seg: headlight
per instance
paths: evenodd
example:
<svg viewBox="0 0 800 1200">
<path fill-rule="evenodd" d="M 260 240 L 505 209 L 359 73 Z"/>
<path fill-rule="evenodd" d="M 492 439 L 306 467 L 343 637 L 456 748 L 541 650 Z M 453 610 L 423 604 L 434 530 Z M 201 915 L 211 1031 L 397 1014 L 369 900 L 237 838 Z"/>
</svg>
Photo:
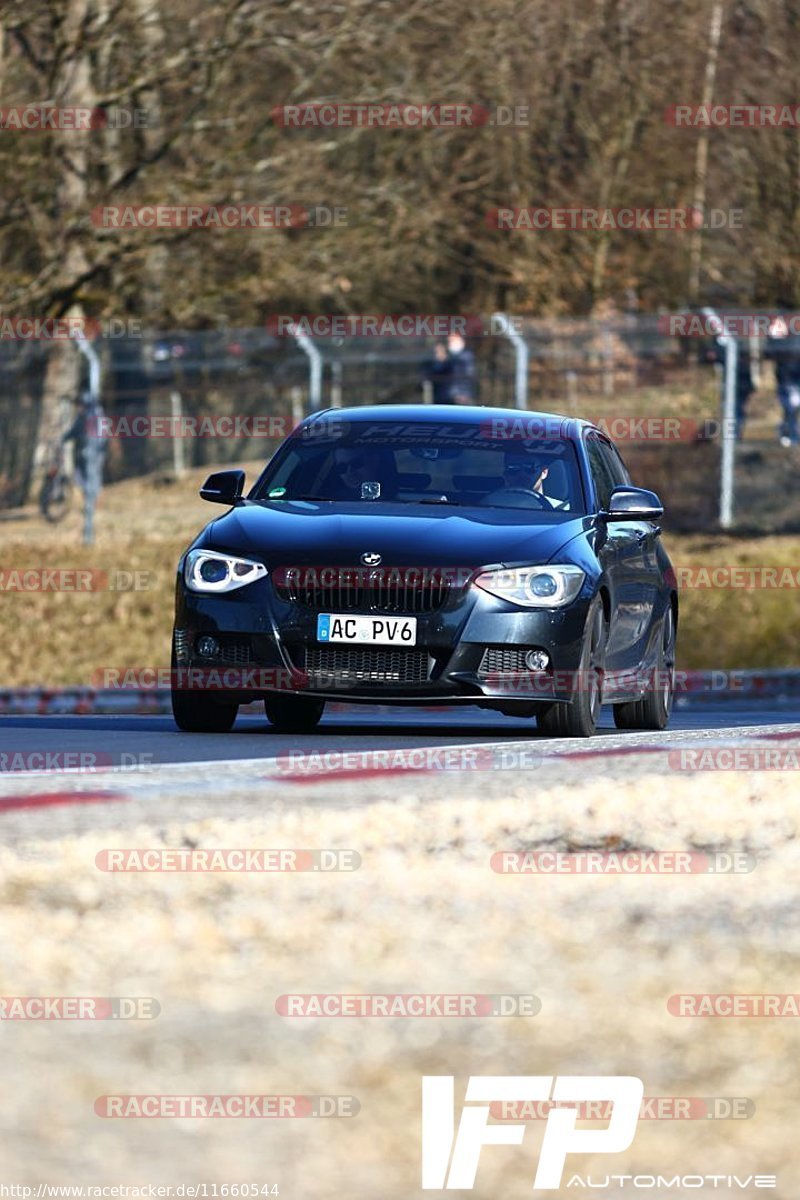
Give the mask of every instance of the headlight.
<svg viewBox="0 0 800 1200">
<path fill-rule="evenodd" d="M 205 550 L 192 550 L 187 555 L 184 567 L 184 578 L 187 588 L 191 591 L 205 593 L 228 592 L 251 583 L 267 574 L 267 568 L 262 564 L 251 560 Z"/>
<path fill-rule="evenodd" d="M 580 568 L 570 565 L 514 568 L 485 572 L 476 577 L 475 583 L 484 590 L 502 599 L 523 607 L 540 608 L 562 607 L 574 600 L 579 593 L 585 579 L 585 574 Z"/>
</svg>

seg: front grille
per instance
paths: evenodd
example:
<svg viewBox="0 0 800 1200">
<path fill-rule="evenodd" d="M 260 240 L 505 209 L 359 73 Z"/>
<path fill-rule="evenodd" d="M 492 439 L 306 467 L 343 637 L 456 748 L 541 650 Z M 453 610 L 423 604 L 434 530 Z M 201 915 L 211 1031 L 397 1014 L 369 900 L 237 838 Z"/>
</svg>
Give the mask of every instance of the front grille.
<svg viewBox="0 0 800 1200">
<path fill-rule="evenodd" d="M 400 650 L 376 648 L 362 649 L 326 646 L 305 648 L 305 671 L 314 685 L 334 688 L 360 682 L 412 685 L 427 682 L 431 667 L 428 656 L 424 651 Z"/>
<path fill-rule="evenodd" d="M 397 614 L 415 614 L 433 612 L 442 608 L 458 583 L 442 569 L 382 567 L 372 569 L 343 567 L 327 568 L 296 567 L 279 569 L 273 573 L 273 586 L 280 599 L 300 604 L 316 612 L 373 612 Z"/>
<path fill-rule="evenodd" d="M 479 669 L 479 675 L 486 676 L 497 674 L 522 673 L 530 673 L 525 661 L 528 650 L 515 648 L 490 648 L 485 649 Z"/>
</svg>

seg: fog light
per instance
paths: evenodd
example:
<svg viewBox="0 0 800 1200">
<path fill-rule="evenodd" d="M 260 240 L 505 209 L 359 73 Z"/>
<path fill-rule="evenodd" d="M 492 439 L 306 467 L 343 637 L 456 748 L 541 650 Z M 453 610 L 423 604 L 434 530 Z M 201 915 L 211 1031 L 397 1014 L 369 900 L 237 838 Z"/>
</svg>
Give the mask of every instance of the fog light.
<svg viewBox="0 0 800 1200">
<path fill-rule="evenodd" d="M 530 671 L 544 671 L 550 666 L 550 657 L 546 651 L 538 649 L 527 652 L 525 659 L 526 665 Z"/>
<path fill-rule="evenodd" d="M 219 645 L 216 639 L 211 636 L 206 635 L 199 638 L 196 646 L 197 652 L 201 657 L 208 658 L 213 658 L 217 656 L 219 652 Z"/>
</svg>

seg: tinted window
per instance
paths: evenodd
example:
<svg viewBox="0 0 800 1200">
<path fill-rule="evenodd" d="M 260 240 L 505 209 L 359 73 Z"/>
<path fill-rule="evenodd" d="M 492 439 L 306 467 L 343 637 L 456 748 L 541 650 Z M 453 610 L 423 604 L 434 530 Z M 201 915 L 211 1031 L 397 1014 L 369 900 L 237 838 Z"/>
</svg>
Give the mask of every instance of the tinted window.
<svg viewBox="0 0 800 1200">
<path fill-rule="evenodd" d="M 489 424 L 354 421 L 331 422 L 329 426 L 311 425 L 290 439 L 271 462 L 254 490 L 253 499 L 280 503 L 300 498 L 337 502 L 388 501 L 395 503 L 446 503 L 483 507 L 521 508 L 533 512 L 581 514 L 585 511 L 577 454 L 572 441 L 560 437 L 524 438 L 491 436 Z"/>
<path fill-rule="evenodd" d="M 608 456 L 604 451 L 605 448 L 597 435 L 589 435 L 586 442 L 591 472 L 595 485 L 599 507 L 604 510 L 608 509 L 613 488 L 618 485 L 614 470 Z"/>
<path fill-rule="evenodd" d="M 610 442 L 600 439 L 601 452 L 605 456 L 615 487 L 631 484 L 631 479 L 629 473 L 615 447 Z"/>
</svg>

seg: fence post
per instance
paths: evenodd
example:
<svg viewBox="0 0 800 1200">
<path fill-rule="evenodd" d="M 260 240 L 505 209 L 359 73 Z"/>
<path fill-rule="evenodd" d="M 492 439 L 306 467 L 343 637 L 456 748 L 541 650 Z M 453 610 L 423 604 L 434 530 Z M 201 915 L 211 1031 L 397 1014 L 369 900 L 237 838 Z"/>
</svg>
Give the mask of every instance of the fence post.
<svg viewBox="0 0 800 1200">
<path fill-rule="evenodd" d="M 723 332 L 717 335 L 716 342 L 725 350 L 721 442 L 720 490 L 719 521 L 721 528 L 728 529 L 733 525 L 736 424 L 736 395 L 738 356 L 738 344 L 736 338 Z M 725 325 L 713 308 L 703 307 L 702 314 L 716 323 L 719 329 L 724 331 Z"/>
<path fill-rule="evenodd" d="M 317 412 L 321 406 L 322 392 L 322 355 L 309 336 L 292 325 L 292 333 L 300 347 L 309 359 L 309 406 L 310 412 Z"/>
<path fill-rule="evenodd" d="M 303 419 L 302 389 L 297 386 L 293 386 L 290 393 L 291 401 L 292 424 L 295 428 L 300 424 Z"/>
<path fill-rule="evenodd" d="M 727 336 L 718 338 L 725 351 L 725 366 L 723 419 L 721 440 L 720 526 L 725 530 L 733 525 L 734 486 L 734 459 L 736 436 L 736 382 L 738 358 L 738 344 L 734 337 Z"/>
<path fill-rule="evenodd" d="M 527 409 L 528 377 L 528 365 L 529 357 L 527 344 L 523 337 L 506 314 L 500 313 L 492 313 L 492 327 L 499 329 L 500 333 L 504 334 L 513 345 L 515 353 L 515 403 L 517 408 Z"/>
<path fill-rule="evenodd" d="M 570 415 L 576 409 L 578 404 L 577 375 L 574 370 L 568 369 L 565 373 L 567 402 Z"/>
<path fill-rule="evenodd" d="M 73 334 L 78 350 L 87 360 L 89 364 L 89 391 L 93 405 L 99 403 L 101 390 L 101 370 L 99 357 L 93 345 L 88 340 L 81 328 L 75 330 Z"/>
<path fill-rule="evenodd" d="M 182 477 L 185 472 L 185 465 L 184 442 L 181 434 L 183 410 L 181 394 L 176 390 L 170 392 L 170 405 L 173 433 L 173 471 L 176 478 Z M 175 430 L 179 431 L 176 436 Z"/>
<path fill-rule="evenodd" d="M 614 355 L 612 335 L 609 327 L 604 327 L 602 338 L 603 370 L 603 389 L 604 395 L 609 396 L 613 395 L 614 389 Z"/>
<path fill-rule="evenodd" d="M 342 404 L 342 364 L 338 361 L 334 361 L 331 365 L 331 407 L 336 408 L 341 408 Z"/>
<path fill-rule="evenodd" d="M 749 347 L 751 370 L 751 376 L 754 387 L 756 391 L 760 389 L 762 377 L 761 369 L 762 363 L 762 345 L 761 338 L 757 335 L 751 335 L 749 341 Z"/>
</svg>

